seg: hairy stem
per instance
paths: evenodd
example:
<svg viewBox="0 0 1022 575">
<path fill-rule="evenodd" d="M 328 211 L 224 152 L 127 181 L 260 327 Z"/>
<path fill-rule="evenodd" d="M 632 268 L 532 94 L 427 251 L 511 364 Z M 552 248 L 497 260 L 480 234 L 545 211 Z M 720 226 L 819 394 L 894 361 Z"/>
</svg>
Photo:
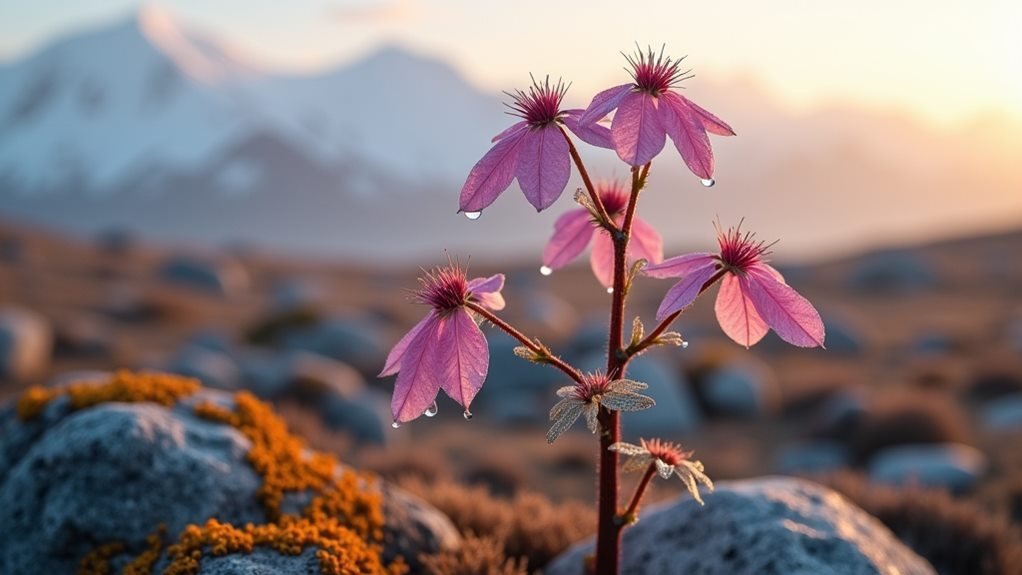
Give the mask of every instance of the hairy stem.
<svg viewBox="0 0 1022 575">
<path fill-rule="evenodd" d="M 561 132 L 568 144 L 570 154 L 579 172 L 584 184 L 601 219 L 604 225 L 613 227 L 614 223 L 610 217 L 598 194 L 585 166 L 575 146 L 570 137 L 563 127 L 560 127 Z"/>
<path fill-rule="evenodd" d="M 656 473 L 656 469 L 655 462 L 651 462 L 641 479 L 635 490 L 628 506 L 622 515 L 619 524 L 623 527 L 628 524 L 635 521 L 636 517 L 635 515 L 639 505 L 651 480 Z"/>
<path fill-rule="evenodd" d="M 596 563 L 596 575 L 617 575 L 619 568 L 621 527 L 618 521 L 618 454 L 608 448 L 621 440 L 620 412 L 601 408 L 599 415 L 601 430 L 600 437 L 598 503 L 598 523 Z M 608 343 L 607 375 L 613 379 L 624 377 L 628 356 L 623 353 L 622 346 L 623 321 L 626 296 L 626 255 L 638 197 L 649 169 L 648 163 L 641 171 L 638 167 L 632 167 L 632 187 L 625 217 L 619 233 L 612 235 L 614 246 L 614 265 L 613 292 Z"/>
<path fill-rule="evenodd" d="M 549 352 L 549 350 L 530 339 L 518 330 L 497 316 L 489 310 L 473 302 L 468 302 L 466 306 L 506 333 L 520 342 L 527 348 L 543 357 L 545 362 L 559 369 L 576 382 L 581 382 L 582 378 L 579 371 L 558 357 Z"/>
</svg>

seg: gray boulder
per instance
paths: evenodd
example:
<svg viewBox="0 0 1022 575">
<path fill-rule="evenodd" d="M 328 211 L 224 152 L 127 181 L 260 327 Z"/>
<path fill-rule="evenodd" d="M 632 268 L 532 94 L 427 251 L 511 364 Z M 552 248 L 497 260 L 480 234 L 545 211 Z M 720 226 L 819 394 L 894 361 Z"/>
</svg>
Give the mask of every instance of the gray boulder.
<svg viewBox="0 0 1022 575">
<path fill-rule="evenodd" d="M 901 485 L 916 485 L 947 489 L 958 493 L 967 491 L 977 484 L 986 471 L 988 464 L 986 456 L 974 447 L 962 444 L 928 444 L 902 445 L 884 449 L 870 459 L 868 469 L 870 478 L 877 482 Z"/>
<path fill-rule="evenodd" d="M 989 429 L 999 431 L 1017 430 L 1022 429 L 1022 393 L 1015 393 L 994 400 L 983 409 L 982 420 L 985 426 Z"/>
<path fill-rule="evenodd" d="M 559 386 L 566 385 L 571 381 L 564 374 L 549 366 L 536 365 L 514 355 L 513 351 L 520 343 L 502 332 L 492 331 L 487 333 L 490 361 L 486 381 L 473 405 L 473 411 L 488 419 L 504 423 L 524 423 L 545 424 L 549 410 L 557 400 L 554 393 Z"/>
<path fill-rule="evenodd" d="M 283 333 L 279 341 L 280 347 L 286 351 L 301 351 L 313 353 L 351 365 L 367 376 L 377 374 L 384 363 L 388 350 L 379 323 L 365 317 L 335 317 L 308 326 L 296 328 Z"/>
<path fill-rule="evenodd" d="M 228 354 L 205 347 L 201 347 L 197 345 L 185 345 L 171 360 L 167 366 L 167 371 L 184 376 L 198 379 L 206 386 L 218 389 L 229 390 L 236 390 L 240 385 L 240 371 L 234 359 Z"/>
<path fill-rule="evenodd" d="M 247 289 L 249 284 L 248 272 L 237 262 L 227 259 L 181 254 L 173 257 L 164 263 L 159 272 L 159 277 L 168 283 L 209 293 L 226 296 L 234 295 Z"/>
<path fill-rule="evenodd" d="M 13 380 L 17 381 L 31 379 L 42 375 L 49 368 L 53 347 L 53 332 L 48 321 L 38 314 L 26 309 L 12 307 L 0 310 L 0 380 Z"/>
<path fill-rule="evenodd" d="M 622 572 L 632 575 L 682 575 L 705 574 L 752 575 L 837 575 L 841 574 L 936 575 L 932 566 L 902 543 L 881 523 L 832 490 L 807 481 L 789 478 L 769 477 L 758 479 L 718 483 L 716 492 L 704 496 L 707 505 L 701 506 L 689 496 L 642 510 L 638 523 L 626 529 L 623 538 Z M 545 575 L 583 575 L 583 558 L 594 550 L 591 539 L 569 549 L 544 569 Z"/>
<path fill-rule="evenodd" d="M 775 375 L 768 365 L 750 361 L 745 361 L 741 363 L 729 364 L 712 371 L 706 378 L 702 385 L 702 393 L 708 408 L 715 413 L 728 416 L 751 417 L 764 416 L 773 411 L 779 391 Z"/>
<path fill-rule="evenodd" d="M 52 401 L 38 418 L 22 422 L 10 406 L 0 411 L 0 534 L 0 573 L 75 573 L 80 558 L 100 543 L 116 540 L 136 548 L 162 522 L 173 536 L 189 523 L 202 523 L 210 517 L 237 524 L 265 522 L 265 513 L 255 494 L 263 480 L 246 461 L 250 441 L 234 428 L 194 416 L 195 402 L 206 400 L 230 406 L 232 396 L 206 389 L 170 408 L 144 403 L 109 403 L 72 413 L 65 397 Z M 414 562 L 418 554 L 458 543 L 459 535 L 446 517 L 424 503 L 390 485 L 381 484 L 386 522 L 385 556 L 403 555 Z M 272 573 L 283 559 L 261 560 L 262 552 L 224 562 L 226 570 L 207 573 Z M 250 565 L 233 572 L 226 565 Z"/>
<path fill-rule="evenodd" d="M 800 474 L 830 472 L 851 465 L 851 454 L 847 448 L 839 442 L 826 440 L 814 440 L 793 443 L 780 448 L 774 458 L 774 468 L 777 472 L 787 474 Z"/>
</svg>

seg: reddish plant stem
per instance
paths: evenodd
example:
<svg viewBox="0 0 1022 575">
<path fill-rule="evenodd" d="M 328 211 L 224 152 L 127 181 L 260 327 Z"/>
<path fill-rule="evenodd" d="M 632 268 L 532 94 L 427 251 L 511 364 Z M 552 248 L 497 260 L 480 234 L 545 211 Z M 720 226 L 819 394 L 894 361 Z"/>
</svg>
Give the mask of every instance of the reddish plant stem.
<svg viewBox="0 0 1022 575">
<path fill-rule="evenodd" d="M 675 312 L 671 314 L 658 324 L 656 328 L 637 344 L 629 349 L 626 353 L 628 358 L 626 362 L 653 344 L 658 337 L 664 333 L 679 316 L 683 314 L 687 308 Z M 721 279 L 726 272 L 725 268 L 716 272 L 711 278 L 704 283 L 699 292 L 700 295 L 715 283 Z"/>
<path fill-rule="evenodd" d="M 585 186 L 597 210 L 599 216 L 606 225 L 613 227 L 614 223 L 610 217 L 598 194 L 585 166 L 574 144 L 562 125 L 560 128 L 561 132 L 568 144 L 570 154 L 579 172 Z"/>
<path fill-rule="evenodd" d="M 598 418 L 601 427 L 599 461 L 598 506 L 598 525 L 595 575 L 617 575 L 619 570 L 621 527 L 618 521 L 618 453 L 608 448 L 620 440 L 620 412 L 601 408 Z M 648 163 L 641 171 L 638 167 L 632 167 L 632 187 L 624 221 L 618 233 L 611 233 L 614 245 L 614 265 L 613 292 L 608 343 L 607 375 L 613 379 L 624 377 L 628 356 L 622 353 L 622 337 L 626 290 L 626 255 L 638 197 L 649 169 Z"/>
<path fill-rule="evenodd" d="M 581 382 L 582 378 L 578 370 L 551 353 L 544 347 L 531 340 L 518 330 L 494 314 L 489 310 L 473 302 L 468 302 L 466 306 L 506 333 L 520 342 L 526 347 L 535 353 L 542 355 L 547 363 L 559 369 L 576 382 Z"/>
<path fill-rule="evenodd" d="M 651 480 L 656 473 L 656 469 L 655 462 L 651 462 L 640 481 L 635 490 L 628 506 L 621 516 L 623 521 L 620 521 L 622 528 L 629 522 L 633 522 L 635 518 L 635 514 L 643 496 Z"/>
</svg>

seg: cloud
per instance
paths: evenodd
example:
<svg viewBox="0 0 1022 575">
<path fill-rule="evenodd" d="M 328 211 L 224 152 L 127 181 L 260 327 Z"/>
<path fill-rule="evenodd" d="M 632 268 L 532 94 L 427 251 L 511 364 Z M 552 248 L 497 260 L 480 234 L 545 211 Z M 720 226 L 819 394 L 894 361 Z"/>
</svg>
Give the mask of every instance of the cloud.
<svg viewBox="0 0 1022 575">
<path fill-rule="evenodd" d="M 376 24 L 389 24 L 412 21 L 418 18 L 420 14 L 420 7 L 417 0 L 370 0 L 366 1 L 348 2 L 342 5 L 333 7 L 330 12 L 333 18 L 343 23 Z"/>
</svg>

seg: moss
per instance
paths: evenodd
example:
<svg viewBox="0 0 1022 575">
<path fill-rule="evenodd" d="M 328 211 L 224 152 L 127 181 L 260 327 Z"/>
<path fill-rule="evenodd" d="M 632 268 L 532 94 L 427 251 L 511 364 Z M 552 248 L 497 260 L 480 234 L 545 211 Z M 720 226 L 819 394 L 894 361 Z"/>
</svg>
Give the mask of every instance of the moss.
<svg viewBox="0 0 1022 575">
<path fill-rule="evenodd" d="M 148 402 L 170 407 L 181 399 L 197 392 L 202 387 L 197 380 L 173 375 L 156 373 L 137 373 L 126 371 L 118 371 L 107 382 L 79 382 L 53 389 L 36 386 L 29 389 L 21 396 L 17 404 L 17 410 L 21 420 L 29 420 L 39 416 L 50 402 L 62 396 L 68 396 L 72 410 L 78 410 L 109 402 L 127 402 L 131 403 Z"/>
<path fill-rule="evenodd" d="M 265 507 L 267 523 L 236 526 L 210 518 L 202 525 L 188 525 L 165 550 L 169 562 L 162 575 L 196 575 L 204 557 L 252 552 L 257 547 L 270 549 L 285 555 L 298 555 L 314 547 L 322 575 L 399 575 L 408 571 L 402 559 L 385 566 L 381 558 L 384 521 L 381 492 L 374 488 L 375 477 L 343 469 L 331 455 L 310 451 L 301 439 L 291 434 L 272 408 L 245 391 L 235 395 L 233 409 L 210 402 L 198 402 L 193 410 L 200 417 L 235 427 L 252 442 L 246 460 L 263 479 L 255 498 Z M 61 396 L 68 396 L 72 411 L 108 402 L 152 402 L 169 407 L 200 389 L 199 383 L 193 379 L 161 374 L 142 374 L 120 371 L 104 382 L 82 382 L 54 390 L 38 387 L 27 390 L 17 404 L 21 419 L 36 418 L 50 402 Z M 161 528 L 146 538 L 146 546 L 120 571 L 124 575 L 149 575 L 164 551 L 165 531 Z M 110 575 L 111 559 L 128 551 L 123 543 L 113 542 L 99 546 L 81 560 L 79 575 Z M 283 513 L 282 504 L 286 493 L 311 493 L 311 500 L 298 515 Z"/>
</svg>

